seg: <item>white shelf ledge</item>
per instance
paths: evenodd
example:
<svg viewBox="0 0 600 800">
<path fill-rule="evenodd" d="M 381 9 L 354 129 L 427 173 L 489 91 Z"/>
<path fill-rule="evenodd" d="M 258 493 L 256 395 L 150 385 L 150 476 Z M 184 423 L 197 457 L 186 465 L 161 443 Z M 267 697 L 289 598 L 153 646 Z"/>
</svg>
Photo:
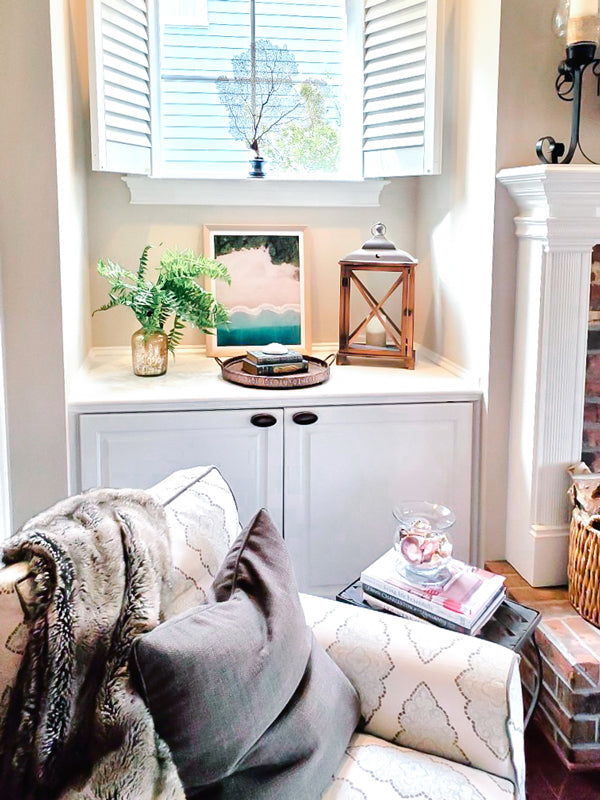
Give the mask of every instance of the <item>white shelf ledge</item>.
<svg viewBox="0 0 600 800">
<path fill-rule="evenodd" d="M 179 347 L 175 359 L 170 358 L 167 374 L 159 377 L 141 378 L 132 374 L 130 348 L 94 348 L 71 384 L 69 394 L 69 409 L 71 413 L 134 412 L 242 408 L 301 407 L 323 405 L 346 405 L 433 402 L 478 402 L 481 397 L 481 391 L 476 381 L 467 376 L 459 377 L 424 357 L 417 351 L 416 370 L 406 370 L 395 366 L 367 365 L 332 366 L 330 379 L 321 385 L 294 390 L 260 389 L 242 386 L 224 381 L 214 359 L 205 357 L 203 347 Z M 313 354 L 323 357 L 336 350 L 336 346 L 320 346 L 313 349 Z"/>
<path fill-rule="evenodd" d="M 390 181 L 370 179 L 366 180 L 278 179 L 231 179 L 157 178 L 145 176 L 127 175 L 122 178 L 129 187 L 131 204 L 223 206 L 285 207 L 379 207 L 380 193 Z"/>
</svg>

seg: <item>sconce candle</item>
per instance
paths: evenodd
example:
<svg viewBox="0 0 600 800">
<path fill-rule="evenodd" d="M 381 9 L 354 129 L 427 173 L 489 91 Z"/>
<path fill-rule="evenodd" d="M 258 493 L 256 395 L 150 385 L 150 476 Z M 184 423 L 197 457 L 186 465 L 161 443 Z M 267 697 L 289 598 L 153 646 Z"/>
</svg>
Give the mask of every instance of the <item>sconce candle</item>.
<svg viewBox="0 0 600 800">
<path fill-rule="evenodd" d="M 569 13 L 569 17 L 567 25 L 567 47 L 579 44 L 585 44 L 598 45 L 600 38 L 600 27 L 599 4 L 598 0 L 570 0 Z"/>
<path fill-rule="evenodd" d="M 570 0 L 570 10 L 569 15 L 571 19 L 575 18 L 579 18 L 587 16 L 597 16 L 599 8 L 598 4 L 598 0 Z"/>
</svg>

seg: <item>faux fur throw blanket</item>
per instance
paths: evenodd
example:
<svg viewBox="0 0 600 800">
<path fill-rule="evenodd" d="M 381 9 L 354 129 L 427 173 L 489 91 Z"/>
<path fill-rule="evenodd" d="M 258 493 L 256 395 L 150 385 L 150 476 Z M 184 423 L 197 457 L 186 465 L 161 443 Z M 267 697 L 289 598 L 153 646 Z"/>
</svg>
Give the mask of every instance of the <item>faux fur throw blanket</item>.
<svg viewBox="0 0 600 800">
<path fill-rule="evenodd" d="M 4 547 L 4 563 L 29 561 L 34 582 L 33 597 L 27 598 L 26 613 L 30 620 L 28 641 L 16 684 L 11 697 L 0 745 L 0 797 L 13 800 L 85 800 L 184 800 L 185 795 L 166 745 L 156 736 L 151 717 L 130 682 L 127 665 L 133 638 L 155 627 L 162 618 L 170 590 L 170 549 L 164 510 L 147 493 L 127 490 L 95 490 L 62 502 L 28 522 Z"/>
</svg>

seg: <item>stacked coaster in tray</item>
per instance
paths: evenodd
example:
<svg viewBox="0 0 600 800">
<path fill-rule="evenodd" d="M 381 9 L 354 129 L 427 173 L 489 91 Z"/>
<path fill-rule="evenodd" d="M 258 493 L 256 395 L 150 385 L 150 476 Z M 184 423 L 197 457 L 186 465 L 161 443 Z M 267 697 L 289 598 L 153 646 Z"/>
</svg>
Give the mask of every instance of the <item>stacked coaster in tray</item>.
<svg viewBox="0 0 600 800">
<path fill-rule="evenodd" d="M 242 370 L 247 373 L 260 376 L 270 376 L 302 373 L 308 371 L 308 362 L 299 352 L 289 349 L 283 345 L 271 344 L 262 349 L 248 350 L 242 364 Z"/>
</svg>

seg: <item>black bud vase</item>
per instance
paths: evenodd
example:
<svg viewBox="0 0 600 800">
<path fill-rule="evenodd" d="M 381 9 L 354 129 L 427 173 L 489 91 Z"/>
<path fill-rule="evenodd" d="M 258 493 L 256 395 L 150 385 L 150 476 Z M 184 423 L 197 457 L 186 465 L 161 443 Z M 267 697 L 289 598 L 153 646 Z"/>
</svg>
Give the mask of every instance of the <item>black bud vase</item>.
<svg viewBox="0 0 600 800">
<path fill-rule="evenodd" d="M 250 160 L 250 163 L 252 168 L 250 172 L 249 171 L 249 176 L 253 178 L 264 178 L 265 174 L 263 169 L 264 161 L 263 157 L 258 156 Z"/>
</svg>

